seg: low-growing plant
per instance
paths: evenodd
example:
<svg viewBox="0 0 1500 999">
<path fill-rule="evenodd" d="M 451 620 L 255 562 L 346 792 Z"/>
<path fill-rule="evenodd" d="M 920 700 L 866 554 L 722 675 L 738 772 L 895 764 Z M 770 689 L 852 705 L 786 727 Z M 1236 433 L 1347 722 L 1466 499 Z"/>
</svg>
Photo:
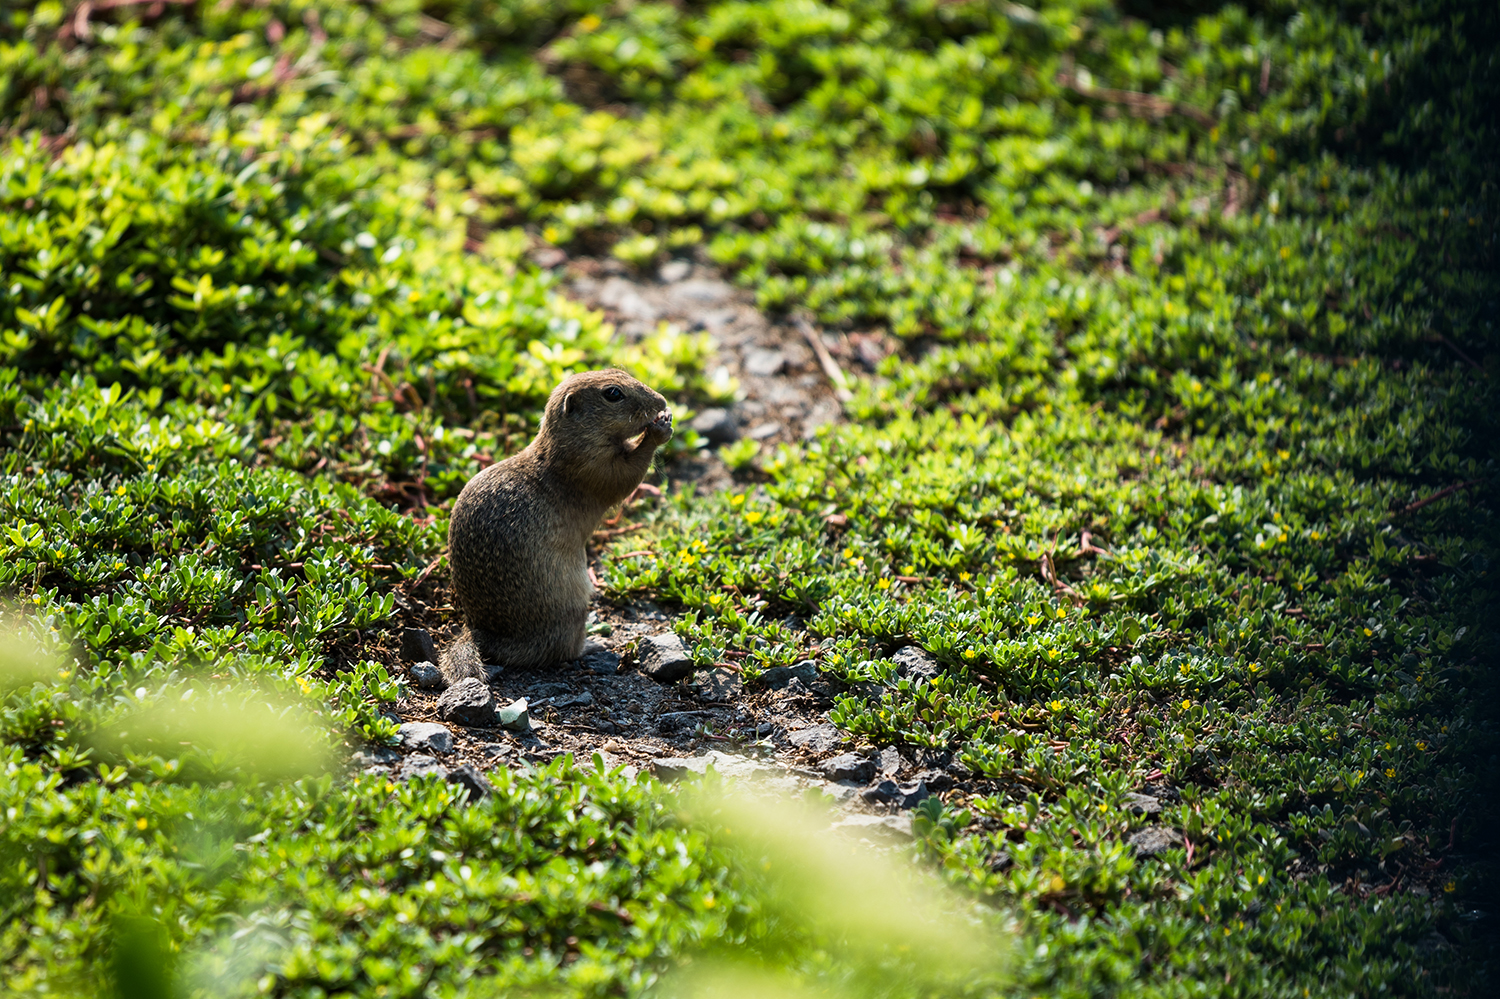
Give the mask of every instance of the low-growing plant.
<svg viewBox="0 0 1500 999">
<path fill-rule="evenodd" d="M 828 718 L 854 737 L 949 762 L 966 787 L 913 813 L 918 853 L 967 894 L 1012 915 L 1023 936 L 1006 994 L 1484 994 L 1471 917 L 1493 887 L 1483 864 L 1493 720 L 1495 134 L 1497 12 L 1468 0 L 1366 5 L 1060 3 L 380 3 L 279 0 L 270 4 L 34 4 L 5 11 L 0 120 L 0 583 L 31 650 L 1 687 L 0 977 L 18 995 L 155 987 L 119 941 L 134 940 L 193 994 L 641 993 L 715 939 L 762 968 L 725 986 L 896 991 L 900 954 L 857 955 L 774 904 L 777 890 L 690 800 L 597 766 L 496 771 L 494 796 L 466 803 L 452 785 L 285 766 L 286 731 L 337 754 L 391 740 L 398 683 L 366 641 L 395 627 L 409 587 L 440 560 L 447 505 L 473 473 L 526 444 L 555 381 L 574 368 L 621 363 L 671 396 L 677 415 L 737 396 L 708 335 L 666 325 L 629 344 L 531 262 L 588 252 L 645 267 L 668 253 L 713 261 L 771 312 L 813 316 L 855 384 L 844 422 L 772 451 L 746 439 L 717 453 L 753 491 L 667 490 L 625 558 L 601 562 L 606 598 L 658 600 L 703 665 L 736 653 L 746 679 L 809 659 L 843 688 Z M 894 653 L 915 644 L 936 664 L 910 676 Z M 961 994 L 966 985 L 917 978 L 900 988 Z"/>
</svg>

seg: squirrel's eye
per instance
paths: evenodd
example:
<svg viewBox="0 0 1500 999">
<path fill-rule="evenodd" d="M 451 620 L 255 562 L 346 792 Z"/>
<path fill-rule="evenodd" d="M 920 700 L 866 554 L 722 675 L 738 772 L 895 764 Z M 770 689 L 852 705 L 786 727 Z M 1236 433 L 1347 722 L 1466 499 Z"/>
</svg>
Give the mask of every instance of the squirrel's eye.
<svg viewBox="0 0 1500 999">
<path fill-rule="evenodd" d="M 618 386 L 609 386 L 603 390 L 603 395 L 606 400 L 613 402 L 620 402 L 624 397 L 624 393 Z"/>
</svg>

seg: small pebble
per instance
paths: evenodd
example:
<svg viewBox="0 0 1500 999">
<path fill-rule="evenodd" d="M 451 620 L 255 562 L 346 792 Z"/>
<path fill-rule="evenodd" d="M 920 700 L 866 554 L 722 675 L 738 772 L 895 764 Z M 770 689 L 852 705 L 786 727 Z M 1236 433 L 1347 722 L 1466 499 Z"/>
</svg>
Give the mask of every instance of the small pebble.
<svg viewBox="0 0 1500 999">
<path fill-rule="evenodd" d="M 436 689 L 440 690 L 446 688 L 446 681 L 440 669 L 431 661 L 422 661 L 413 663 L 408 668 L 408 672 L 414 685 L 421 689 L 431 690 Z"/>
</svg>

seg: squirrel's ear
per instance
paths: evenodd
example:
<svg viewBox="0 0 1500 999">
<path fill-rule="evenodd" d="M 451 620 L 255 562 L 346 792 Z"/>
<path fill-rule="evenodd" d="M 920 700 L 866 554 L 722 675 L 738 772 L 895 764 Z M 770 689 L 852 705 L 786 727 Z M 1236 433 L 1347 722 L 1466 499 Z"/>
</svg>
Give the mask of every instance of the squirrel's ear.
<svg viewBox="0 0 1500 999">
<path fill-rule="evenodd" d="M 573 397 L 573 393 L 567 393 L 564 397 L 562 404 L 562 411 L 564 415 L 570 415 L 571 403 Z"/>
</svg>

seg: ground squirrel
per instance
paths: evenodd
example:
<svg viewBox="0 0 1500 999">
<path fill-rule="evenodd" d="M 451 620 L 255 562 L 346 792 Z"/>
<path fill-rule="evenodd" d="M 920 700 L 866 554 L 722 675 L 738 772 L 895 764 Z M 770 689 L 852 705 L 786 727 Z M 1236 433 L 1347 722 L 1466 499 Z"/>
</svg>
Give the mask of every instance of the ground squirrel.
<svg viewBox="0 0 1500 999">
<path fill-rule="evenodd" d="M 440 658 L 440 668 L 450 683 L 470 676 L 485 680 L 502 666 L 542 666 L 578 658 L 584 647 L 588 604 L 594 590 L 587 569 L 586 543 L 607 510 L 623 502 L 642 481 L 656 452 L 674 433 L 665 398 L 621 370 L 600 370 L 569 375 L 551 394 L 537 436 L 522 452 L 480 472 L 466 484 L 454 505 L 449 527 L 449 549 L 455 606 L 464 614 L 465 629 Z"/>
</svg>

